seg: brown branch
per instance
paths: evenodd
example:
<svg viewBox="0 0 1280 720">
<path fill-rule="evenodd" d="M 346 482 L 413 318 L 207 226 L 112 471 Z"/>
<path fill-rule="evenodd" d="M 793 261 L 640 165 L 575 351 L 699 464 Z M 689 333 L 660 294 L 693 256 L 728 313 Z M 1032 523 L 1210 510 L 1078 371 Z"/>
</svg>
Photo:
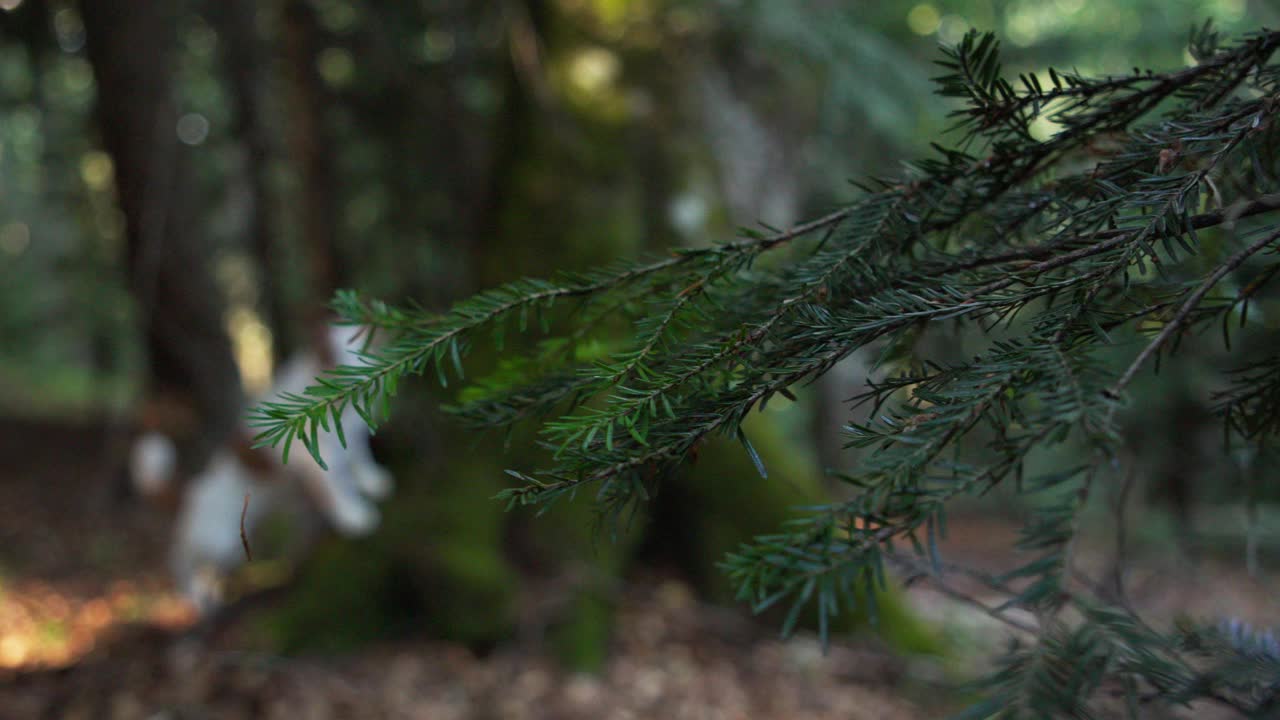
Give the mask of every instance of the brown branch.
<svg viewBox="0 0 1280 720">
<path fill-rule="evenodd" d="M 244 498 L 240 520 L 240 537 L 247 561 L 252 562 L 253 558 L 246 530 L 246 518 L 250 497 L 250 493 L 246 492 Z"/>
</svg>

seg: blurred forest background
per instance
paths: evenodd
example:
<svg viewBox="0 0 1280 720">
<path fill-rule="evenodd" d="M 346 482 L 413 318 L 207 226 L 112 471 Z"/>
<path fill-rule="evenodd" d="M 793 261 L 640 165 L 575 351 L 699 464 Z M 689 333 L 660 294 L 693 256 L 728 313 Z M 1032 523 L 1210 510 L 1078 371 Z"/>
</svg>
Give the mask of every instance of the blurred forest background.
<svg viewBox="0 0 1280 720">
<path fill-rule="evenodd" d="M 59 666 L 92 651 L 113 624 L 143 620 L 184 628 L 191 614 L 169 589 L 164 570 L 169 514 L 128 498 L 120 478 L 132 431 L 143 416 L 182 438 L 189 472 L 269 384 L 274 364 L 311 343 L 310 332 L 336 288 L 353 288 L 390 302 L 434 308 L 506 280 L 598 265 L 612 258 L 731 239 L 741 226 L 787 227 L 857 195 L 849 181 L 887 174 L 946 136 L 948 104 L 931 93 L 936 49 L 974 27 L 999 33 L 1009 75 L 1055 66 L 1089 73 L 1184 66 L 1187 29 L 1210 18 L 1229 35 L 1277 23 L 1280 13 L 1260 0 L 940 0 L 898 3 L 738 0 L 217 0 L 176 2 L 0 0 L 0 589 L 0 668 Z M 505 511 L 491 499 L 531 447 L 529 438 L 471 437 L 436 409 L 455 389 L 404 392 L 374 448 L 398 482 L 372 538 L 320 541 L 299 562 L 280 560 L 289 539 L 267 536 L 240 581 L 254 599 L 215 646 L 273 653 L 369 653 L 368 648 L 412 647 L 413 668 L 385 649 L 386 669 L 304 681 L 360 706 L 358 688 L 403 676 L 418 700 L 434 692 L 429 678 L 503 662 L 488 680 L 452 680 L 432 696 L 466 718 L 483 689 L 592 707 L 624 694 L 643 717 L 673 692 L 761 716 L 800 717 L 806 690 L 767 691 L 743 679 L 736 702 L 715 672 L 701 691 L 644 675 L 644 661 L 618 667 L 627 652 L 650 652 L 663 634 L 721 637 L 724 648 L 654 661 L 657 669 L 752 661 L 758 673 L 828 697 L 812 712 L 911 717 L 951 669 L 945 661 L 906 681 L 897 653 L 947 654 L 958 636 L 915 593 L 887 596 L 879 641 L 838 647 L 823 669 L 794 645 L 742 645 L 738 615 L 714 564 L 741 541 L 776 528 L 789 508 L 827 492 L 821 470 L 851 468 L 839 431 L 871 358 L 853 358 L 792 404 L 763 415 L 753 436 L 781 480 L 742 482 L 755 473 L 739 448 L 711 448 L 624 538 L 599 537 L 586 507 L 560 506 L 543 518 Z M 1199 477 L 1224 473 L 1199 396 L 1195 354 L 1142 391 L 1149 501 L 1167 506 L 1166 525 L 1141 529 L 1150 546 L 1199 542 L 1171 529 L 1196 517 L 1198 534 L 1220 544 L 1239 541 Z M 1019 510 L 996 497 L 951 539 L 977 557 L 1009 539 L 999 517 Z M 547 660 L 533 681 L 511 647 Z M 605 680 L 559 681 L 561 669 L 602 672 Z M 196 422 L 168 416 L 156 398 L 175 399 Z M 263 692 L 275 669 L 234 679 Z M 27 678 L 31 694 L 76 691 Z M 535 710 L 490 706 L 495 717 Z"/>
</svg>

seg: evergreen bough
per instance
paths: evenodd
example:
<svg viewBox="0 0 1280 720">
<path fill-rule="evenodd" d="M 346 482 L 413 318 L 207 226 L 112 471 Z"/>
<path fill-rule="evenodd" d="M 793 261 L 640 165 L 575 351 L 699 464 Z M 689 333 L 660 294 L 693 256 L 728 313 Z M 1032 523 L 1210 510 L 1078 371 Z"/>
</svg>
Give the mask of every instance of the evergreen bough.
<svg viewBox="0 0 1280 720">
<path fill-rule="evenodd" d="M 1280 32 L 1261 31 L 1227 44 L 1208 24 L 1190 35 L 1191 66 L 1167 72 L 1143 71 L 1097 78 L 1056 71 L 1005 79 L 993 35 L 973 33 L 943 52 L 939 92 L 963 103 L 954 114 L 959 141 L 909 166 L 901 177 L 869 181 L 853 203 L 790 230 L 743 231 L 737 240 L 545 280 L 523 280 L 475 295 L 442 314 L 399 308 L 341 292 L 334 303 L 344 321 L 368 325 L 391 339 L 357 367 L 337 367 L 305 392 L 265 404 L 254 413 L 262 444 L 300 444 L 317 456 L 317 433 L 336 429 L 348 403 L 376 426 L 403 376 L 431 372 L 444 384 L 462 375 L 468 348 L 487 334 L 501 347 L 508 331 L 539 331 L 542 340 L 463 393 L 455 415 L 475 427 L 505 430 L 532 422 L 551 458 L 545 470 L 509 470 L 518 482 L 499 496 L 510 506 L 547 505 L 576 492 L 592 492 L 606 519 L 631 511 L 711 434 L 734 436 L 767 475 L 741 426 L 748 412 L 813 380 L 856 351 L 876 352 L 887 369 L 857 400 L 873 408 L 868 420 L 846 426 L 849 444 L 868 449 L 857 472 L 841 476 L 852 491 L 728 556 L 723 565 L 744 599 L 758 609 L 787 604 L 786 631 L 806 607 L 816 607 L 820 625 L 850 604 L 872 602 L 888 563 L 935 577 L 944 588 L 951 567 L 938 556 L 949 500 L 1007 484 L 1038 499 L 1018 545 L 1035 557 L 1004 576 L 974 575 L 1008 601 L 995 608 L 950 589 L 1021 632 L 964 717 L 1131 716 L 1195 701 L 1219 704 L 1252 718 L 1280 714 L 1280 650 L 1273 635 L 1233 622 L 1152 627 L 1130 609 L 1120 585 L 1085 581 L 1073 562 L 1082 513 L 1101 484 L 1131 481 L 1117 416 L 1130 404 L 1132 380 L 1183 344 L 1230 341 L 1233 331 L 1265 343 L 1269 330 L 1248 311 L 1277 272 L 1280 198 L 1280 68 L 1272 60 Z M 1280 429 L 1280 361 L 1264 356 L 1225 374 L 1215 403 L 1229 446 L 1261 449 Z M 966 362 L 943 362 L 914 352 L 922 333 L 958 324 L 987 338 L 985 350 Z M 1077 462 L 1049 469 L 1028 457 L 1054 448 Z"/>
</svg>

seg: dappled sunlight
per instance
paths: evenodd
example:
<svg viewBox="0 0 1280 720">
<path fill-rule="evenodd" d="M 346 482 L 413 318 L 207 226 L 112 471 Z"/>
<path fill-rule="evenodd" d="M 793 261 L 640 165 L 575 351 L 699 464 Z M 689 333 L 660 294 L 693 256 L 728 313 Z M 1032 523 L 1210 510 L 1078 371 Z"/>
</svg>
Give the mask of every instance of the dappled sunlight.
<svg viewBox="0 0 1280 720">
<path fill-rule="evenodd" d="M 101 595 L 62 583 L 19 579 L 0 583 L 0 668 L 58 667 L 73 663 L 92 651 L 122 624 L 141 623 L 171 629 L 185 628 L 196 619 L 191 605 L 176 595 L 161 581 L 137 582 L 126 580 L 113 581 Z"/>
<path fill-rule="evenodd" d="M 246 307 L 237 307 L 228 314 L 227 329 L 233 344 L 233 349 L 245 389 L 253 396 L 258 396 L 270 388 L 274 363 L 272 348 L 272 333 L 253 310 Z"/>
<path fill-rule="evenodd" d="M 335 662 L 315 657 L 257 658 L 239 653 L 211 652 L 175 662 L 171 646 L 156 636 L 120 637 L 117 643 L 101 646 L 80 665 L 57 674 L 30 673 L 13 687 L 0 686 L 0 702 L 7 708 L 38 707 L 38 693 L 59 683 L 61 708 L 91 717 L 146 717 L 145 707 L 197 708 L 210 716 L 282 718 L 396 717 L 453 720 L 480 718 L 583 720 L 663 717 L 672 720 L 742 719 L 815 720 L 837 717 L 853 720 L 908 720 L 919 716 L 913 703 L 891 688 L 901 680 L 906 665 L 876 647 L 838 642 L 825 653 L 815 637 L 805 635 L 786 642 L 735 612 L 699 602 L 691 588 L 679 581 L 651 578 L 628 589 L 618 609 L 615 651 L 599 673 L 573 673 L 535 645 L 512 645 L 484 657 L 458 645 L 433 642 L 393 643 Z"/>
</svg>

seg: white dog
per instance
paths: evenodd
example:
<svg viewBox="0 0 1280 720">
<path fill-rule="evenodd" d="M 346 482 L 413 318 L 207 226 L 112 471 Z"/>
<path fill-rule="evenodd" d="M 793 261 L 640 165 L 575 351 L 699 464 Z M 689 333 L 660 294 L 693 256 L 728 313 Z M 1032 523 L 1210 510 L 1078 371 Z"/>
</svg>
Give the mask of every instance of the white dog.
<svg viewBox="0 0 1280 720">
<path fill-rule="evenodd" d="M 247 438 L 253 434 L 247 426 L 229 445 L 217 449 L 204 469 L 192 478 L 181 498 L 170 557 L 171 570 L 178 588 L 204 613 L 220 604 L 224 578 L 245 560 L 246 550 L 241 531 L 249 538 L 262 519 L 281 504 L 295 482 L 336 531 L 348 536 L 362 536 L 374 530 L 381 519 L 374 501 L 386 498 L 394 488 L 390 473 L 374 461 L 369 446 L 370 428 L 350 405 L 341 415 L 346 449 L 332 432 L 318 437 L 320 453 L 330 468 L 324 471 L 306 451 L 292 452 L 288 464 L 283 464 L 280 449 L 248 450 Z M 176 454 L 171 440 L 157 433 L 145 433 L 134 443 L 129 464 L 135 487 L 145 495 L 155 495 L 174 484 Z M 283 393 L 300 393 L 326 369 L 315 352 L 296 355 L 278 371 L 275 383 L 264 399 L 271 400 Z M 356 346 L 360 327 L 332 326 L 328 333 L 330 355 L 337 364 L 363 365 Z"/>
</svg>

